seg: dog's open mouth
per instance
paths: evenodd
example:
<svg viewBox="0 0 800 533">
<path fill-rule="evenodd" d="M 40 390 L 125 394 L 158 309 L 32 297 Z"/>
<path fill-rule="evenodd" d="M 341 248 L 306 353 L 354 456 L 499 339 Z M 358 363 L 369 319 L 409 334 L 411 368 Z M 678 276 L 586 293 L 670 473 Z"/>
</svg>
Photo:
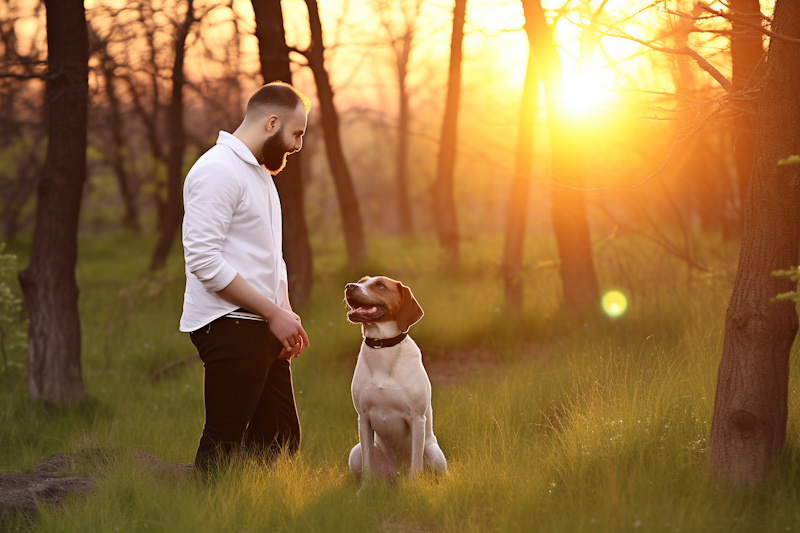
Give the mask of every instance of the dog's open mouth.
<svg viewBox="0 0 800 533">
<path fill-rule="evenodd" d="M 386 312 L 386 308 L 380 305 L 362 302 L 349 297 L 347 299 L 347 303 L 350 309 L 347 314 L 347 317 L 350 322 L 358 323 L 363 322 L 372 322 L 383 316 Z"/>
</svg>

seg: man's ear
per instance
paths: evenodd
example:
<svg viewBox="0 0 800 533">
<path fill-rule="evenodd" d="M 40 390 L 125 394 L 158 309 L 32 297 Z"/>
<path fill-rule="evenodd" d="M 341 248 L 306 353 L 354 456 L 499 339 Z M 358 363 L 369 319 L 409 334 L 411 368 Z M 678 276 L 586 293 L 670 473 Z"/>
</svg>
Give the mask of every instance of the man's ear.
<svg viewBox="0 0 800 533">
<path fill-rule="evenodd" d="M 398 281 L 398 287 L 402 296 L 402 303 L 397 315 L 397 324 L 401 332 L 407 332 L 410 327 L 421 319 L 424 313 L 421 307 L 408 287 Z"/>
<path fill-rule="evenodd" d="M 279 128 L 280 124 L 280 118 L 276 115 L 270 115 L 267 119 L 265 126 L 267 132 L 271 133 Z"/>
</svg>

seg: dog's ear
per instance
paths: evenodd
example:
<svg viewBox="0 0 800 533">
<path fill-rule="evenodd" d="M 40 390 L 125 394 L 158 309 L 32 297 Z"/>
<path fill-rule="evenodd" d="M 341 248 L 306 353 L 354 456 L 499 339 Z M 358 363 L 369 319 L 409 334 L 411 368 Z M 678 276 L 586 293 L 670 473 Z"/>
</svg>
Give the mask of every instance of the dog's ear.
<svg viewBox="0 0 800 533">
<path fill-rule="evenodd" d="M 410 327 L 421 319 L 424 313 L 421 307 L 408 287 L 398 281 L 398 288 L 402 296 L 402 303 L 397 315 L 397 324 L 401 332 L 407 332 Z"/>
</svg>

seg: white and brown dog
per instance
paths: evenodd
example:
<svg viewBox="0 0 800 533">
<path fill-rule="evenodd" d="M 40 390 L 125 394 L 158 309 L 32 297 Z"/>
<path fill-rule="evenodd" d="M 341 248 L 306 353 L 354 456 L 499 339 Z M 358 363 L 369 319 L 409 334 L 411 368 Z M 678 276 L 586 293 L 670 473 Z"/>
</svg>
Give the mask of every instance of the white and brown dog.
<svg viewBox="0 0 800 533">
<path fill-rule="evenodd" d="M 347 317 L 350 322 L 361 324 L 364 341 L 359 352 L 351 387 L 352 399 L 358 415 L 359 444 L 353 447 L 349 456 L 349 467 L 357 479 L 366 482 L 377 476 L 393 480 L 398 471 L 407 471 L 411 477 L 419 474 L 424 466 L 436 471 L 447 472 L 447 462 L 432 429 L 431 385 L 423 364 L 419 347 L 407 334 L 409 327 L 422 319 L 423 312 L 410 289 L 398 281 L 383 276 L 362 278 L 358 283 L 346 284 L 345 297 L 349 309 Z"/>
</svg>

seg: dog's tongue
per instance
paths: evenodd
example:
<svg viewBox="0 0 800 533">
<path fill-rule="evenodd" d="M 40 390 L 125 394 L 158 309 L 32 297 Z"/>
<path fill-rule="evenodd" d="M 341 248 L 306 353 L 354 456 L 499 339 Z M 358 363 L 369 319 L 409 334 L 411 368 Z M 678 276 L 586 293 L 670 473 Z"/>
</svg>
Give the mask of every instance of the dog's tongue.
<svg viewBox="0 0 800 533">
<path fill-rule="evenodd" d="M 380 313 L 380 309 L 376 306 L 359 306 L 352 309 L 348 314 L 348 318 L 352 321 L 363 321 L 375 316 L 376 316 Z"/>
</svg>

